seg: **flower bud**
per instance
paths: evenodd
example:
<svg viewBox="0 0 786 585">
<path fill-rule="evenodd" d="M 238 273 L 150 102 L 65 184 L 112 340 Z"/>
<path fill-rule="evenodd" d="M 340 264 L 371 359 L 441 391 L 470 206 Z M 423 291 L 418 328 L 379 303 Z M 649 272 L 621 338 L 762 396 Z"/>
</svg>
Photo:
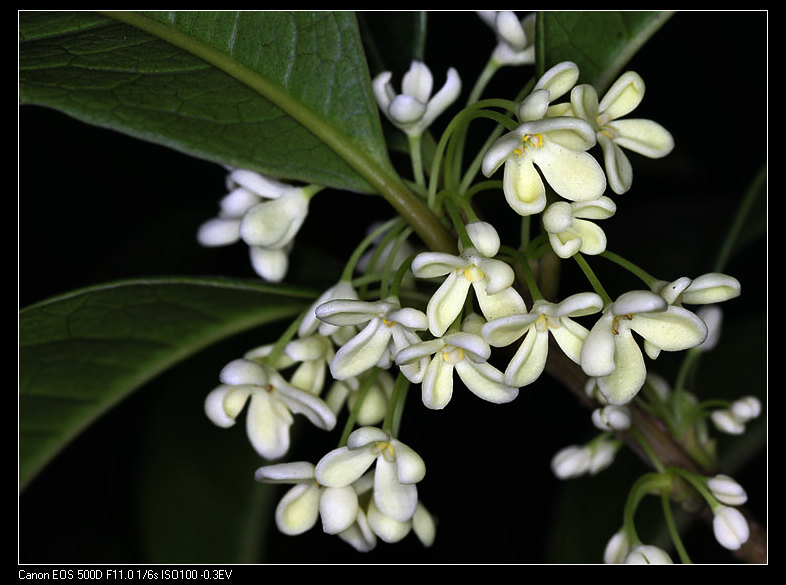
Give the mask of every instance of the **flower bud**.
<svg viewBox="0 0 786 585">
<path fill-rule="evenodd" d="M 560 479 L 567 479 L 577 477 L 583 475 L 589 468 L 592 458 L 592 453 L 588 448 L 581 446 L 568 446 L 559 451 L 553 458 L 551 462 L 551 468 L 556 477 Z"/>
<path fill-rule="evenodd" d="M 625 559 L 625 564 L 673 564 L 671 557 L 663 550 L 657 547 L 650 545 L 638 545 L 632 549 Z"/>
<path fill-rule="evenodd" d="M 717 541 L 725 548 L 732 550 L 737 550 L 749 539 L 749 527 L 747 521 L 740 511 L 735 508 L 723 505 L 721 505 L 714 509 L 713 530 Z"/>
<path fill-rule="evenodd" d="M 741 422 L 747 422 L 758 417 L 761 413 L 761 404 L 758 398 L 751 396 L 746 396 L 735 401 L 731 406 L 731 411 L 734 417 L 736 418 Z"/>
<path fill-rule="evenodd" d="M 744 504 L 747 500 L 747 495 L 743 487 L 732 478 L 725 475 L 719 474 L 708 479 L 707 485 L 714 497 L 721 503 L 731 506 L 738 506 Z"/>
<path fill-rule="evenodd" d="M 624 530 L 619 530 L 610 539 L 605 548 L 603 558 L 605 564 L 620 564 L 624 563 L 630 551 L 630 544 L 627 536 Z"/>
<path fill-rule="evenodd" d="M 625 430 L 629 428 L 631 423 L 631 417 L 629 409 L 624 406 L 619 406 L 609 405 L 595 410 L 592 414 L 592 420 L 594 425 L 599 429 L 603 431 Z"/>
</svg>

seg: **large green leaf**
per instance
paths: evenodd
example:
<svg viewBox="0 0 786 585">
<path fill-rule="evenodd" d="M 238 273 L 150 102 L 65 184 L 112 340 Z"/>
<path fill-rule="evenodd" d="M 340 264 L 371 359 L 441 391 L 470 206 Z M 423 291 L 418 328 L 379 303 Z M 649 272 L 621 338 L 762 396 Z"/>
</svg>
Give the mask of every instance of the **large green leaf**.
<svg viewBox="0 0 786 585">
<path fill-rule="evenodd" d="M 578 65 L 581 75 L 580 82 L 593 84 L 601 93 L 611 84 L 634 54 L 660 27 L 672 15 L 667 12 L 627 11 L 549 11 L 539 14 L 537 47 L 539 63 L 539 68 L 543 71 L 560 62 L 570 60 Z"/>
<path fill-rule="evenodd" d="M 307 307 L 314 297 L 306 291 L 239 281 L 178 278 L 120 282 L 80 290 L 30 306 L 20 312 L 19 335 L 19 460 L 20 488 L 24 488 L 40 469 L 84 428 L 133 390 L 182 359 L 221 339 L 240 331 L 295 315 Z"/>
<path fill-rule="evenodd" d="M 89 123 L 111 128 L 219 163 L 253 169 L 279 177 L 368 192 L 373 190 L 351 159 L 359 157 L 387 168 L 387 156 L 354 14 L 350 12 L 170 12 L 164 13 L 20 12 L 20 102 L 53 107 Z"/>
</svg>

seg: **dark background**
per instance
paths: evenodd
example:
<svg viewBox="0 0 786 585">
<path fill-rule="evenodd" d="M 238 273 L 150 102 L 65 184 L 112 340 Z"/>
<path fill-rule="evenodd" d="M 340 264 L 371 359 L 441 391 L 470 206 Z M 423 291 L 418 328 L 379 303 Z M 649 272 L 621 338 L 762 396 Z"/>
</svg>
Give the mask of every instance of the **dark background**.
<svg viewBox="0 0 786 585">
<path fill-rule="evenodd" d="M 549 472 L 549 461 L 558 448 L 594 437 L 588 414 L 564 388 L 545 377 L 505 408 L 487 404 L 460 388 L 445 412 L 425 412 L 415 391 L 404 418 L 402 439 L 422 454 L 430 471 L 420 487 L 421 500 L 440 518 L 435 547 L 425 552 L 413 536 L 363 556 L 317 529 L 296 538 L 269 531 L 265 563 L 500 563 L 599 562 L 605 543 L 621 522 L 623 503 L 630 485 L 646 468 L 633 454 L 623 450 L 613 468 L 596 477 L 559 482 Z M 218 201 L 225 191 L 222 167 L 77 121 L 38 106 L 19 109 L 18 278 L 20 308 L 71 289 L 122 278 L 169 275 L 219 275 L 255 279 L 244 246 L 202 249 L 194 239 L 199 224 L 216 214 Z M 619 213 L 603 224 L 612 250 L 623 253 L 664 279 L 698 275 L 711 270 L 718 247 L 744 193 L 767 157 L 767 12 L 678 12 L 629 63 L 647 82 L 646 98 L 635 114 L 658 121 L 673 133 L 677 148 L 665 159 L 654 161 L 633 154 L 633 190 L 617 199 Z M 219 368 L 245 350 L 275 338 L 276 327 L 241 335 L 189 359 L 130 397 L 76 440 L 19 498 L 19 560 L 24 563 L 150 563 L 149 538 L 141 521 L 141 493 L 150 488 L 150 469 L 145 467 L 150 435 L 189 445 L 188 437 L 166 428 L 187 426 L 203 437 L 200 449 L 247 449 L 241 424 L 229 431 L 212 428 L 202 415 L 202 400 L 216 382 Z M 766 395 L 767 240 L 760 236 L 746 244 L 725 270 L 743 282 L 743 296 L 726 304 L 728 333 L 723 345 L 705 359 L 702 391 L 714 396 L 716 380 L 726 381 L 716 393 Z M 391 216 L 388 206 L 375 197 L 331 191 L 315 198 L 292 259 L 291 281 L 319 290 L 331 283 L 370 222 Z M 458 67 L 467 88 L 495 44 L 490 31 L 470 12 L 432 12 L 426 58 L 440 86 L 448 66 Z M 735 462 L 734 474 L 749 491 L 751 509 L 766 523 L 766 455 L 763 420 L 758 428 L 759 444 Z M 709 527 L 695 523 L 687 531 L 688 548 L 696 562 L 736 562 L 713 541 Z M 531 70 L 510 67 L 501 71 L 486 95 L 510 98 L 527 79 Z M 323 436 L 302 424 L 293 456 L 323 452 Z M 564 266 L 564 294 L 587 288 L 572 266 Z M 501 194 L 484 199 L 480 210 L 493 222 L 503 208 Z M 667 376 L 677 370 L 678 357 L 664 354 L 657 364 Z M 620 273 L 610 264 L 594 263 L 604 284 Z M 638 284 L 624 279 L 613 280 L 612 297 Z M 324 220 L 350 208 L 356 221 Z M 313 263 L 311 253 L 316 250 L 338 260 Z M 187 496 L 209 509 L 212 501 L 196 492 Z M 224 538 L 205 525 L 204 543 Z M 766 221 L 765 200 L 754 211 L 760 222 Z M 721 448 L 734 449 L 736 442 L 721 436 Z M 182 562 L 223 562 L 206 556 Z M 253 466 L 239 475 L 252 481 Z M 565 519 L 572 530 L 559 530 Z"/>
</svg>

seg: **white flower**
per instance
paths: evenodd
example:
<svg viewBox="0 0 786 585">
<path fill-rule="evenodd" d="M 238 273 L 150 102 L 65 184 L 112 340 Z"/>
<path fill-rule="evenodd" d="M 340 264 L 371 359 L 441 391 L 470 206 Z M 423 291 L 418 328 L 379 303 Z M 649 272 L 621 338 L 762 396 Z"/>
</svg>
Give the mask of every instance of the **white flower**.
<svg viewBox="0 0 786 585">
<path fill-rule="evenodd" d="M 651 545 L 645 545 L 641 544 L 634 547 L 625 558 L 624 564 L 644 564 L 648 565 L 669 564 L 674 564 L 668 553 L 662 549 Z"/>
<path fill-rule="evenodd" d="M 621 405 L 631 401 L 644 384 L 647 373 L 642 352 L 633 336 L 633 330 L 643 337 L 653 352 L 662 350 L 677 351 L 696 346 L 707 337 L 707 325 L 695 314 L 683 308 L 667 304 L 664 298 L 652 292 L 643 290 L 625 293 L 607 307 L 601 317 L 592 328 L 584 342 L 580 356 L 580 364 L 587 375 L 596 377 L 599 390 L 609 404 Z"/>
<path fill-rule="evenodd" d="M 255 474 L 256 480 L 265 483 L 295 484 L 283 497 L 277 506 L 275 514 L 276 525 L 282 533 L 289 535 L 301 534 L 311 529 L 321 516 L 324 533 L 337 534 L 348 530 L 357 521 L 358 507 L 358 497 L 353 486 L 331 487 L 320 485 L 315 478 L 315 466 L 308 462 L 293 462 L 265 466 L 258 469 Z"/>
<path fill-rule="evenodd" d="M 316 308 L 329 301 L 335 299 L 341 299 L 358 300 L 357 292 L 349 281 L 340 281 L 323 292 L 309 308 L 305 313 L 298 329 L 298 335 L 304 337 L 312 334 L 318 331 L 322 335 L 330 337 L 338 334 L 341 328 L 337 326 L 322 322 L 316 317 Z M 354 327 L 349 328 L 354 331 Z"/>
<path fill-rule="evenodd" d="M 594 410 L 592 414 L 592 421 L 595 427 L 604 431 L 619 431 L 628 429 L 631 424 L 631 414 L 629 409 L 625 406 L 620 406 L 608 405 Z"/>
<path fill-rule="evenodd" d="M 399 352 L 396 356 L 396 363 L 403 365 L 432 356 L 428 364 L 422 382 L 422 398 L 424 405 L 432 409 L 443 409 L 450 401 L 453 394 L 455 372 L 467 388 L 477 396 L 487 401 L 498 404 L 510 402 L 518 396 L 518 389 L 506 384 L 502 372 L 487 362 L 491 352 L 488 343 L 480 336 L 470 332 L 462 331 L 413 345 Z"/>
<path fill-rule="evenodd" d="M 448 70 L 446 82 L 440 90 L 432 96 L 433 78 L 431 71 L 423 62 L 413 61 L 409 69 L 404 75 L 402 81 L 402 93 L 397 95 L 390 82 L 392 76 L 392 72 L 384 72 L 376 76 L 372 83 L 374 94 L 381 110 L 393 124 L 410 136 L 419 136 L 432 124 L 436 117 L 446 110 L 458 97 L 461 91 L 460 77 L 454 67 Z"/>
<path fill-rule="evenodd" d="M 578 477 L 585 474 L 589 468 L 592 456 L 590 449 L 585 446 L 572 445 L 563 448 L 554 455 L 551 461 L 551 469 L 555 476 L 560 479 L 568 479 Z"/>
<path fill-rule="evenodd" d="M 482 160 L 482 173 L 489 178 L 504 163 L 503 190 L 508 204 L 519 214 L 525 216 L 541 212 L 546 206 L 546 190 L 540 173 L 559 196 L 572 201 L 586 201 L 596 199 L 602 195 L 606 187 L 605 174 L 595 158 L 586 151 L 596 144 L 595 133 L 590 125 L 580 119 L 569 116 L 547 117 L 550 101 L 568 91 L 579 75 L 575 64 L 567 62 L 558 65 L 547 72 L 519 107 L 518 116 L 523 123 L 515 130 L 504 135 L 492 144 Z"/>
<path fill-rule="evenodd" d="M 428 302 L 426 311 L 429 331 L 436 337 L 442 336 L 463 310 L 468 292 L 472 286 L 484 317 L 489 319 L 527 311 L 524 301 L 512 286 L 515 276 L 512 268 L 504 262 L 493 258 L 499 250 L 500 242 L 496 230 L 487 222 L 476 222 L 466 227 L 474 246 L 463 250 L 460 256 L 436 252 L 424 252 L 414 258 L 411 268 L 417 278 L 447 277 Z"/>
<path fill-rule="evenodd" d="M 373 497 L 377 507 L 383 514 L 401 522 L 409 521 L 415 512 L 418 501 L 416 484 L 425 477 L 425 464 L 419 455 L 409 447 L 380 429 L 373 427 L 362 427 L 350 433 L 346 446 L 335 449 L 324 456 L 317 464 L 315 474 L 317 480 L 320 484 L 331 487 L 342 487 L 350 485 L 359 479 L 374 464 L 374 475 Z"/>
<path fill-rule="evenodd" d="M 245 359 L 236 359 L 225 366 L 219 375 L 222 384 L 209 393 L 205 401 L 205 413 L 216 425 L 226 428 L 234 425 L 236 418 L 247 403 L 246 424 L 248 437 L 255 450 L 266 459 L 277 459 L 288 451 L 290 443 L 290 428 L 293 422 L 293 414 L 304 414 L 315 426 L 330 431 L 336 424 L 335 415 L 323 401 L 310 392 L 292 386 L 274 368 Z"/>
<path fill-rule="evenodd" d="M 535 60 L 535 25 L 536 13 L 531 13 L 521 20 L 511 11 L 477 11 L 478 16 L 491 27 L 497 38 L 497 45 L 492 54 L 492 60 L 497 66 L 534 64 Z"/>
<path fill-rule="evenodd" d="M 732 506 L 738 506 L 744 504 L 747 500 L 747 494 L 743 487 L 732 478 L 723 474 L 719 474 L 707 479 L 707 486 L 713 495 L 720 503 Z"/>
<path fill-rule="evenodd" d="M 317 188 L 313 186 L 299 187 L 285 184 L 247 169 L 235 169 L 227 176 L 227 185 L 230 191 L 221 201 L 219 215 L 200 226 L 197 237 L 202 246 L 212 247 L 232 244 L 242 239 L 248 245 L 253 268 L 262 279 L 276 282 L 283 279 L 288 269 L 288 253 L 295 237 L 307 215 L 310 198 Z"/>
<path fill-rule="evenodd" d="M 601 254 L 606 249 L 607 239 L 603 230 L 594 223 L 588 220 L 610 218 L 616 211 L 616 205 L 610 198 L 603 196 L 595 200 L 575 202 L 556 201 L 547 207 L 542 218 L 544 228 L 547 233 L 553 250 L 560 258 L 568 258 L 579 252 L 589 255 Z"/>
<path fill-rule="evenodd" d="M 523 335 L 523 340 L 505 371 L 505 380 L 508 385 L 520 387 L 530 384 L 536 380 L 544 370 L 547 359 L 549 343 L 549 334 L 553 335 L 559 346 L 570 359 L 578 364 L 582 345 L 588 333 L 587 329 L 570 318 L 596 313 L 603 308 L 602 298 L 593 293 L 577 293 L 556 304 L 543 300 L 536 301 L 530 313 L 509 315 L 491 320 L 483 326 L 482 333 L 491 346 L 500 347 L 509 345 Z"/>
<path fill-rule="evenodd" d="M 621 529 L 612 536 L 605 548 L 603 558 L 605 564 L 620 564 L 624 562 L 630 550 L 630 542 L 626 532 Z"/>
<path fill-rule="evenodd" d="M 587 121 L 597 133 L 597 139 L 602 149 L 609 183 L 614 192 L 620 194 L 628 191 L 632 183 L 632 165 L 621 147 L 628 149 L 651 158 L 661 158 L 670 153 L 674 146 L 674 141 L 670 133 L 658 123 L 644 119 L 620 119 L 635 109 L 643 99 L 645 87 L 642 79 L 637 73 L 630 71 L 625 73 L 612 85 L 599 103 L 597 92 L 592 86 L 584 84 L 575 87 L 571 93 L 571 104 L 575 115 Z"/>
<path fill-rule="evenodd" d="M 750 535 L 748 523 L 742 513 L 735 508 L 724 505 L 718 505 L 713 510 L 713 530 L 716 540 L 725 548 L 731 550 L 738 550 L 748 539 Z"/>
<path fill-rule="evenodd" d="M 339 299 L 330 300 L 316 308 L 316 314 L 319 319 L 332 325 L 341 326 L 365 324 L 361 331 L 337 350 L 330 367 L 333 377 L 338 380 L 344 380 L 355 377 L 377 365 L 386 367 L 399 350 L 421 341 L 415 331 L 427 329 L 428 325 L 425 313 L 412 308 L 402 308 L 398 299 L 394 297 L 389 297 L 383 300 L 373 302 Z M 404 373 L 413 381 L 418 382 L 422 376 L 420 365 L 425 366 L 424 362 L 407 369 Z"/>
<path fill-rule="evenodd" d="M 728 408 L 714 410 L 711 414 L 711 419 L 717 429 L 728 434 L 739 435 L 744 433 L 746 427 L 746 423 L 758 417 L 761 412 L 761 404 L 758 398 L 751 396 L 747 396 L 734 401 Z"/>
<path fill-rule="evenodd" d="M 315 395 L 320 395 L 324 387 L 326 376 L 326 369 L 334 354 L 333 345 L 329 338 L 318 334 L 314 334 L 307 337 L 295 339 L 286 343 L 275 364 L 270 363 L 270 355 L 274 347 L 272 344 L 264 345 L 244 353 L 244 358 L 252 361 L 267 360 L 269 364 L 279 371 L 296 365 L 295 370 L 289 378 L 290 384 Z"/>
</svg>

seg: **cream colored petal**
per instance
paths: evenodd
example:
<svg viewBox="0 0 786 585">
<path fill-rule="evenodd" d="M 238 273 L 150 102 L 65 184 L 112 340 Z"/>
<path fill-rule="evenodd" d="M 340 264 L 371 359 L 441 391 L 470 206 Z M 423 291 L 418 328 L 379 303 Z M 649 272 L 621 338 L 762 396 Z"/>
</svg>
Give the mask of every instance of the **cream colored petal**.
<svg viewBox="0 0 786 585">
<path fill-rule="evenodd" d="M 330 364 L 330 369 L 334 379 L 343 380 L 357 376 L 375 366 L 383 356 L 388 347 L 391 336 L 391 329 L 379 318 L 374 318 L 353 338 L 336 351 L 335 355 Z"/>
<path fill-rule="evenodd" d="M 570 103 L 576 116 L 586 121 L 595 128 L 597 128 L 597 118 L 599 111 L 599 105 L 597 92 L 594 87 L 588 84 L 582 84 L 572 88 L 570 96 Z"/>
<path fill-rule="evenodd" d="M 582 239 L 574 230 L 569 230 L 557 233 L 549 233 L 549 241 L 555 254 L 561 258 L 566 259 L 571 257 L 581 249 Z"/>
<path fill-rule="evenodd" d="M 554 66 L 544 73 L 535 85 L 535 90 L 542 89 L 547 89 L 550 93 L 550 100 L 553 101 L 570 91 L 577 81 L 579 76 L 579 71 L 578 66 L 574 63 L 569 61 L 565 61 Z"/>
<path fill-rule="evenodd" d="M 433 89 L 433 77 L 431 71 L 423 62 L 417 61 L 412 61 L 408 70 L 404 74 L 402 78 L 402 86 L 401 84 L 402 93 L 413 97 L 422 103 L 426 103 L 430 97 Z"/>
<path fill-rule="evenodd" d="M 485 289 L 488 294 L 494 294 L 512 286 L 515 280 L 515 274 L 511 266 L 502 261 L 491 258 L 480 258 L 477 263 L 478 266 L 485 275 Z"/>
<path fill-rule="evenodd" d="M 273 395 L 261 390 L 252 395 L 246 417 L 247 435 L 254 449 L 265 458 L 271 460 L 280 458 L 287 453 L 290 443 L 289 431 L 293 421 L 293 417 L 285 405 Z"/>
<path fill-rule="evenodd" d="M 700 276 L 693 280 L 689 286 L 685 289 L 682 295 L 682 301 L 689 304 L 709 304 L 721 302 L 738 297 L 741 293 L 741 284 L 736 278 L 720 273 L 709 273 Z"/>
<path fill-rule="evenodd" d="M 455 270 L 460 269 L 466 266 L 466 260 L 461 257 L 444 253 L 432 252 L 424 252 L 416 256 L 412 261 L 411 268 L 415 276 L 419 278 L 434 278 L 444 276 Z"/>
<path fill-rule="evenodd" d="M 561 317 L 570 316 L 575 317 L 584 316 L 602 311 L 603 305 L 603 301 L 600 296 L 595 293 L 584 292 L 571 295 L 562 300 L 558 305 L 555 311 L 555 315 Z"/>
<path fill-rule="evenodd" d="M 328 534 L 336 534 L 348 529 L 355 523 L 358 513 L 358 497 L 353 487 L 347 486 L 338 488 L 328 487 L 322 488 L 319 503 L 319 511 L 322 521 L 323 531 Z"/>
<path fill-rule="evenodd" d="M 625 120 L 617 120 L 610 124 L 617 132 L 615 141 L 618 145 L 650 158 L 660 158 L 669 154 L 674 149 L 674 140 L 671 134 L 662 126 L 654 121 L 641 119 L 627 119 Z"/>
<path fill-rule="evenodd" d="M 280 395 L 280 399 L 289 409 L 292 413 L 301 414 L 307 417 L 312 424 L 324 430 L 330 430 L 335 426 L 336 422 L 335 414 L 325 402 L 311 392 L 297 388 L 286 383 L 281 377 L 275 386 Z"/>
<path fill-rule="evenodd" d="M 429 330 L 436 337 L 442 336 L 462 311 L 470 285 L 470 281 L 459 272 L 455 271 L 450 273 L 428 302 L 426 312 L 429 322 Z"/>
<path fill-rule="evenodd" d="M 633 173 L 632 166 L 627 156 L 612 138 L 603 134 L 599 134 L 598 141 L 602 150 L 608 183 L 613 192 L 620 194 L 625 193 L 631 189 L 633 178 Z"/>
<path fill-rule="evenodd" d="M 523 335 L 539 315 L 530 313 L 521 313 L 493 319 L 487 322 L 482 328 L 482 336 L 491 346 L 498 347 L 504 347 L 513 343 Z"/>
<path fill-rule="evenodd" d="M 386 71 L 376 76 L 372 82 L 372 89 L 378 104 L 380 108 L 383 112 L 387 112 L 391 102 L 395 95 L 390 83 L 392 76 L 392 72 Z"/>
<path fill-rule="evenodd" d="M 395 356 L 397 364 L 408 364 L 432 355 L 446 345 L 442 338 L 437 339 L 429 340 L 415 344 L 403 349 Z"/>
<path fill-rule="evenodd" d="M 486 177 L 490 177 L 500 166 L 513 156 L 513 151 L 521 145 L 521 135 L 516 132 L 510 132 L 497 139 L 489 148 L 486 152 L 482 161 L 482 166 L 481 170 Z"/>
<path fill-rule="evenodd" d="M 607 239 L 605 233 L 601 227 L 594 223 L 586 220 L 579 219 L 575 219 L 573 228 L 579 236 L 581 240 L 580 250 L 583 254 L 590 255 L 595 255 L 600 254 L 605 251 L 607 244 Z"/>
<path fill-rule="evenodd" d="M 433 517 L 427 509 L 419 502 L 412 519 L 412 529 L 425 547 L 429 547 L 434 543 L 436 536 L 436 523 Z"/>
<path fill-rule="evenodd" d="M 487 362 L 478 363 L 465 359 L 458 363 L 455 368 L 461 380 L 470 391 L 481 399 L 497 404 L 507 403 L 515 399 L 518 395 L 519 390 L 505 382 L 503 373 Z"/>
<path fill-rule="evenodd" d="M 200 227 L 197 234 L 197 240 L 202 246 L 209 247 L 217 247 L 232 244 L 240 240 L 240 221 L 236 219 L 231 219 L 213 218 L 203 223 Z"/>
<path fill-rule="evenodd" d="M 442 409 L 450 402 L 453 392 L 453 375 L 454 367 L 443 360 L 441 354 L 437 354 L 432 359 L 426 368 L 422 382 L 422 400 L 424 405 L 428 408 L 437 410 Z"/>
<path fill-rule="evenodd" d="M 400 522 L 405 522 L 411 519 L 417 505 L 417 488 L 415 484 L 402 484 L 398 478 L 397 463 L 393 461 L 388 461 L 383 457 L 379 457 L 376 464 L 374 475 L 374 501 L 379 511 L 391 518 Z"/>
<path fill-rule="evenodd" d="M 268 465 L 258 468 L 255 474 L 255 480 L 260 482 L 276 484 L 283 483 L 292 483 L 313 482 L 314 478 L 314 464 L 304 461 L 297 461 L 278 464 Z"/>
<path fill-rule="evenodd" d="M 448 71 L 446 82 L 428 102 L 426 110 L 423 119 L 424 125 L 429 126 L 442 113 L 459 97 L 462 87 L 460 77 L 456 69 L 451 67 Z"/>
<path fill-rule="evenodd" d="M 315 312 L 317 318 L 324 322 L 337 326 L 358 325 L 368 322 L 379 314 L 385 313 L 393 307 L 390 304 L 382 301 L 370 302 L 353 299 L 332 299 L 316 307 Z"/>
<path fill-rule="evenodd" d="M 260 197 L 251 191 L 241 186 L 230 191 L 220 202 L 220 216 L 224 218 L 235 218 L 239 219 L 243 214 L 256 204 L 260 202 Z"/>
<path fill-rule="evenodd" d="M 707 337 L 707 327 L 703 320 L 690 311 L 678 306 L 671 306 L 665 311 L 652 314 L 636 314 L 629 324 L 632 329 L 644 337 L 648 342 L 665 351 L 677 351 L 687 349 L 698 345 Z"/>
<path fill-rule="evenodd" d="M 615 82 L 608 90 L 599 104 L 600 112 L 612 119 L 617 119 L 626 115 L 635 109 L 639 105 L 643 98 L 645 91 L 645 85 L 641 77 L 636 73 L 632 71 L 628 71 L 619 77 Z"/>
<path fill-rule="evenodd" d="M 505 381 L 509 386 L 520 387 L 529 385 L 538 379 L 544 370 L 548 354 L 548 332 L 539 332 L 535 327 L 531 327 L 507 367 L 505 373 Z"/>
<path fill-rule="evenodd" d="M 501 244 L 499 235 L 494 226 L 487 222 L 479 221 L 469 223 L 465 226 L 467 233 L 475 248 L 484 256 L 488 258 L 494 257 L 498 252 Z"/>
<path fill-rule="evenodd" d="M 503 179 L 503 192 L 508 203 L 519 215 L 526 216 L 532 215 L 540 212 L 545 208 L 546 202 L 545 187 L 541 178 L 534 166 L 531 157 L 526 155 L 520 158 L 515 157 L 508 160 L 505 164 Z"/>
<path fill-rule="evenodd" d="M 387 543 L 395 543 L 400 541 L 408 535 L 411 529 L 411 524 L 408 520 L 403 522 L 389 517 L 381 512 L 372 499 L 368 507 L 367 519 L 370 526 L 374 533 L 383 541 Z"/>
<path fill-rule="evenodd" d="M 235 424 L 235 417 L 229 416 L 224 407 L 224 401 L 227 394 L 232 388 L 230 385 L 220 385 L 210 392 L 207 396 L 204 403 L 204 409 L 207 416 L 213 423 L 222 428 L 229 428 Z"/>
<path fill-rule="evenodd" d="M 623 315 L 650 312 L 655 312 L 665 310 L 667 306 L 665 299 L 659 295 L 653 292 L 644 290 L 634 290 L 621 294 L 613 304 L 612 311 L 615 315 Z"/>
<path fill-rule="evenodd" d="M 269 377 L 268 372 L 265 368 L 258 364 L 246 359 L 235 359 L 224 366 L 219 374 L 219 378 L 223 384 L 237 385 L 248 384 L 259 386 L 264 386 L 268 381 Z"/>
<path fill-rule="evenodd" d="M 614 314 L 608 309 L 590 330 L 583 344 L 580 356 L 580 362 L 583 370 L 587 375 L 597 377 L 609 375 L 615 370 L 615 350 L 614 337 L 612 329 Z"/>
<path fill-rule="evenodd" d="M 550 330 L 555 340 L 567 357 L 576 363 L 580 363 L 581 350 L 584 342 L 588 334 L 588 330 L 583 326 L 569 318 L 562 317 L 560 327 L 552 328 Z"/>
<path fill-rule="evenodd" d="M 474 361 L 484 361 L 490 357 L 491 351 L 490 347 L 486 341 L 479 335 L 469 332 L 464 331 L 448 335 L 444 337 L 445 345 L 460 348 L 466 353 L 468 357 Z"/>
<path fill-rule="evenodd" d="M 298 535 L 310 530 L 316 523 L 319 515 L 320 489 L 313 482 L 309 484 L 299 484 L 288 490 L 277 506 L 275 514 L 276 525 L 281 532 L 288 535 Z"/>
<path fill-rule="evenodd" d="M 398 481 L 403 484 L 413 484 L 422 481 L 426 473 L 425 461 L 409 446 L 397 440 L 393 440 L 393 444 L 396 456 L 397 472 Z"/>
<path fill-rule="evenodd" d="M 540 169 L 546 180 L 556 193 L 566 199 L 573 201 L 583 201 L 599 198 L 606 189 L 606 178 L 603 170 L 593 156 L 587 153 L 567 149 L 550 141 L 546 141 L 541 149 L 534 150 L 532 154 L 533 163 Z"/>
<path fill-rule="evenodd" d="M 330 487 L 344 487 L 350 485 L 362 476 L 377 459 L 377 455 L 368 448 L 349 449 L 347 446 L 332 450 L 328 453 L 316 464 L 315 477 L 320 484 Z"/>
<path fill-rule="evenodd" d="M 646 368 L 642 352 L 628 328 L 620 328 L 618 335 L 614 336 L 615 354 L 615 369 L 611 374 L 598 378 L 598 386 L 601 393 L 608 403 L 614 405 L 621 405 L 627 403 L 634 398 L 643 385 L 646 378 Z"/>
<path fill-rule="evenodd" d="M 488 320 L 492 320 L 497 318 L 526 312 L 526 306 L 525 302 L 521 296 L 513 287 L 509 287 L 494 294 L 488 294 L 485 288 L 481 285 L 475 285 L 475 291 L 477 299 L 484 317 Z"/>
<path fill-rule="evenodd" d="M 265 201 L 253 207 L 242 218 L 240 228 L 240 236 L 248 245 L 269 248 L 279 248 L 284 246 L 292 240 L 300 228 L 308 213 L 309 199 L 301 189 L 294 189 L 277 199 Z"/>
</svg>

